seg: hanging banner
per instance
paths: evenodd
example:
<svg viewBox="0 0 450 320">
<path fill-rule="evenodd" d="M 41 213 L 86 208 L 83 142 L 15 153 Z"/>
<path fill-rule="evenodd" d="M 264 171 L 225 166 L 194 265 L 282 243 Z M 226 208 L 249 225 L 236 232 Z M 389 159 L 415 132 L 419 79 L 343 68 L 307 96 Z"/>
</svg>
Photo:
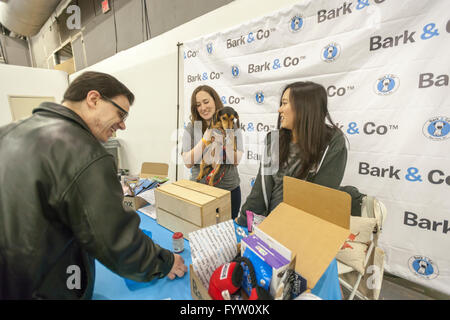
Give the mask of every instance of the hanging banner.
<svg viewBox="0 0 450 320">
<path fill-rule="evenodd" d="M 189 123 L 191 94 L 197 86 L 205 84 L 212 86 L 219 94 L 224 105 L 232 106 L 239 114 L 244 141 L 244 155 L 239 167 L 243 204 L 252 187 L 259 165 L 262 143 L 267 132 L 276 128 L 281 92 L 287 84 L 297 81 L 312 81 L 322 84 L 327 90 L 331 117 L 345 133 L 349 142 L 348 162 L 342 185 L 355 185 L 361 192 L 377 197 L 386 205 L 388 212 L 379 244 L 386 253 L 385 271 L 450 295 L 450 176 L 450 119 L 449 72 L 450 24 L 447 1 L 387 0 L 346 1 L 330 0 L 303 0 L 294 6 L 228 30 L 184 43 L 184 124 Z M 190 177 L 187 168 L 184 177 Z"/>
</svg>

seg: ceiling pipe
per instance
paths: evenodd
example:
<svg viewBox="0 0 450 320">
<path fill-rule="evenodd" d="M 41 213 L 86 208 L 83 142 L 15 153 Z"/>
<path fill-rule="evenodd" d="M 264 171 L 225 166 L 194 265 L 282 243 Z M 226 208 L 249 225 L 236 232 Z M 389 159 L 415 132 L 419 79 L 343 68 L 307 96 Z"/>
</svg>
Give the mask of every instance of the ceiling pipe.
<svg viewBox="0 0 450 320">
<path fill-rule="evenodd" d="M 4 1 L 0 1 L 0 23 L 11 31 L 24 36 L 32 36 L 37 34 L 56 8 L 60 2 L 60 0 L 10 0 Z"/>
</svg>

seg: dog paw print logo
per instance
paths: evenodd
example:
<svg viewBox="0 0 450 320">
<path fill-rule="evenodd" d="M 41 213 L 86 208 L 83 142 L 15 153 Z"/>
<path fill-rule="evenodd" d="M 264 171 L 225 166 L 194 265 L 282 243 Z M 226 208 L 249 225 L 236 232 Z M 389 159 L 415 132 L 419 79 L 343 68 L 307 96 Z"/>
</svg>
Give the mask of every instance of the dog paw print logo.
<svg viewBox="0 0 450 320">
<path fill-rule="evenodd" d="M 289 26 L 289 30 L 294 33 L 298 32 L 299 31 L 303 28 L 304 22 L 303 16 L 299 14 L 297 14 L 290 19 Z"/>
<path fill-rule="evenodd" d="M 426 121 L 423 127 L 423 134 L 428 138 L 435 141 L 443 141 L 450 138 L 450 117 L 438 116 L 440 117 L 434 117 Z"/>
<path fill-rule="evenodd" d="M 430 280 L 435 278 L 439 275 L 439 271 L 437 266 L 430 258 L 423 256 L 414 256 L 409 259 L 408 264 L 410 271 L 416 275 L 417 276 L 421 278 Z"/>
<path fill-rule="evenodd" d="M 207 53 L 211 55 L 213 52 L 213 45 L 210 41 L 206 46 Z"/>
<path fill-rule="evenodd" d="M 322 49 L 321 53 L 321 57 L 323 61 L 328 62 L 332 62 L 336 60 L 340 55 L 341 49 L 340 45 L 336 43 L 330 43 Z"/>
<path fill-rule="evenodd" d="M 400 81 L 398 77 L 392 74 L 387 74 L 377 79 L 375 83 L 375 92 L 379 95 L 389 95 L 396 91 L 399 87 Z"/>
<path fill-rule="evenodd" d="M 262 104 L 264 101 L 265 97 L 263 91 L 259 91 L 255 93 L 255 100 L 257 104 Z"/>
<path fill-rule="evenodd" d="M 231 72 L 234 79 L 235 78 L 239 77 L 240 73 L 240 71 L 239 66 L 235 65 L 234 64 L 231 68 Z"/>
</svg>

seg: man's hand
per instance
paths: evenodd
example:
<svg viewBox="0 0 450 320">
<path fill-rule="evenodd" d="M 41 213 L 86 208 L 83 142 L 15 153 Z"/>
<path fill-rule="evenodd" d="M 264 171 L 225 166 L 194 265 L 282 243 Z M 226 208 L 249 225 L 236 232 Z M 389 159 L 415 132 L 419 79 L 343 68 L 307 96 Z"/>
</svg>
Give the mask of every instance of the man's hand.
<svg viewBox="0 0 450 320">
<path fill-rule="evenodd" d="M 174 262 L 173 266 L 171 270 L 168 274 L 167 276 L 170 280 L 174 280 L 177 276 L 182 278 L 187 271 L 187 267 L 184 263 L 184 259 L 179 255 L 174 253 Z"/>
</svg>

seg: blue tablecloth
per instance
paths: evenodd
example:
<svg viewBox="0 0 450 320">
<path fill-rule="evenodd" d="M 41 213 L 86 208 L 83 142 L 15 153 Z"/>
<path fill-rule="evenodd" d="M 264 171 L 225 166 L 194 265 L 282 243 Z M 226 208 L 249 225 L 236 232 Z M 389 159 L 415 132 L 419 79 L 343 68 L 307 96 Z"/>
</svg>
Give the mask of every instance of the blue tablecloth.
<svg viewBox="0 0 450 320">
<path fill-rule="evenodd" d="M 130 290 L 130 282 L 128 287 L 125 279 L 112 272 L 96 260 L 96 276 L 93 299 L 133 300 L 160 300 L 164 299 L 183 300 L 192 300 L 190 289 L 189 271 L 185 274 L 183 278 L 177 278 L 174 280 L 170 280 L 166 277 L 161 279 L 156 279 L 147 283 L 135 283 L 136 290 Z M 152 234 L 152 240 L 162 247 L 167 249 L 172 250 L 172 232 L 161 226 L 153 219 L 137 211 L 141 219 L 140 228 L 144 230 L 149 230 Z M 191 254 L 188 240 L 184 240 L 184 251 L 180 254 L 185 261 L 186 266 L 191 264 Z"/>
<path fill-rule="evenodd" d="M 112 272 L 96 260 L 96 278 L 94 286 L 94 290 L 93 299 L 98 300 L 112 299 L 113 300 L 160 300 L 164 299 L 181 300 L 192 300 L 190 289 L 189 271 L 181 278 L 170 280 L 166 277 L 162 279 L 156 279 L 147 283 L 138 283 L 131 281 L 125 279 Z M 337 264 L 334 259 L 313 290 L 312 293 L 324 299 L 331 300 L 341 300 L 341 294 L 338 279 Z M 154 242 L 167 249 L 172 250 L 172 232 L 161 226 L 153 219 L 138 211 L 138 214 L 141 219 L 140 228 L 147 232 L 150 232 Z M 189 242 L 184 239 L 184 250 L 181 254 L 187 266 L 191 265 L 191 255 Z"/>
</svg>

